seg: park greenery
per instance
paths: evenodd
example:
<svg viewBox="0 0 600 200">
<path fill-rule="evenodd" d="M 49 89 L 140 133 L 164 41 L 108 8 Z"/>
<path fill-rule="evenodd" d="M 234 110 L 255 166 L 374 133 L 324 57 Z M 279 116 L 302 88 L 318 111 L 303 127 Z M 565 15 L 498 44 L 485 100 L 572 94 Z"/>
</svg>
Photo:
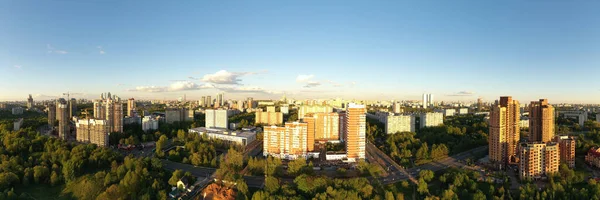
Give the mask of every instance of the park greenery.
<svg viewBox="0 0 600 200">
<path fill-rule="evenodd" d="M 0 130 L 0 199 L 44 199 L 50 197 L 59 197 L 63 199 L 164 199 L 168 188 L 165 183 L 168 175 L 162 168 L 162 164 L 159 159 L 124 157 L 109 148 L 102 148 L 92 144 L 77 144 L 39 135 L 29 126 L 28 128 L 18 131 L 12 131 Z"/>
<path fill-rule="evenodd" d="M 371 141 L 375 141 L 375 144 L 399 164 L 408 167 L 422 164 L 458 153 L 487 144 L 488 130 L 488 124 L 484 121 L 483 116 L 473 115 L 457 115 L 459 116 L 446 117 L 444 125 L 433 127 L 427 127 L 419 129 L 416 133 L 412 132 L 401 132 L 385 135 L 380 127 L 383 124 L 377 123 L 367 123 L 367 134 Z"/>
</svg>

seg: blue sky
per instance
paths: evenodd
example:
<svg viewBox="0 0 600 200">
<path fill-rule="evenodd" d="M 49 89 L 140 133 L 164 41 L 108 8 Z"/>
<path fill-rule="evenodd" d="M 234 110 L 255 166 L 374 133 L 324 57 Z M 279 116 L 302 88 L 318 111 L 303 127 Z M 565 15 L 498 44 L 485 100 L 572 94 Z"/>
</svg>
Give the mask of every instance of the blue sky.
<svg viewBox="0 0 600 200">
<path fill-rule="evenodd" d="M 502 95 L 511 95 L 523 103 L 544 97 L 553 102 L 599 103 L 600 97 L 600 27 L 600 1 L 567 2 L 563 1 L 504 1 L 500 3 L 469 1 L 404 2 L 396 1 L 277 1 L 180 2 L 176 4 L 156 1 L 3 1 L 0 6 L 0 100 L 22 100 L 30 93 L 39 99 L 53 98 L 66 91 L 82 93 L 81 97 L 90 98 L 109 91 L 122 97 L 175 99 L 186 93 L 188 100 L 225 91 L 227 98 L 278 98 L 284 93 L 293 98 L 333 98 L 418 100 L 423 92 L 433 93 L 438 100 L 473 101 L 479 97 L 492 101 Z"/>
</svg>

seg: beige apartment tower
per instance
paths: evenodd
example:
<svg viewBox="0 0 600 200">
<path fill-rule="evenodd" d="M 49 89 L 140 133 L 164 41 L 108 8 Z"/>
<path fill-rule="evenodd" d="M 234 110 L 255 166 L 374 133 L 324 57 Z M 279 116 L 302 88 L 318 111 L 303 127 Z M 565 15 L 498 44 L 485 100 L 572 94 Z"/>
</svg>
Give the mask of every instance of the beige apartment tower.
<svg viewBox="0 0 600 200">
<path fill-rule="evenodd" d="M 549 142 L 553 140 L 555 135 L 554 112 L 554 108 L 549 104 L 547 99 L 541 99 L 538 101 L 532 101 L 530 105 L 529 130 L 530 131 L 529 140 L 531 142 Z"/>
<path fill-rule="evenodd" d="M 519 123 L 520 117 L 519 102 L 513 99 L 509 96 L 499 97 L 501 99 L 491 106 L 489 130 L 489 136 L 488 140 L 489 144 L 489 159 L 499 168 L 504 169 L 507 164 L 517 162 L 518 154 L 517 150 L 520 137 L 520 132 Z"/>
<path fill-rule="evenodd" d="M 303 121 L 309 124 L 309 136 L 312 131 L 314 134 L 314 140 L 339 140 L 339 136 L 340 132 L 339 123 L 340 118 L 339 114 L 335 112 L 329 113 L 311 113 L 305 115 Z"/>
<path fill-rule="evenodd" d="M 134 112 L 136 105 L 135 103 L 135 99 L 134 98 L 130 98 L 129 100 L 128 98 L 127 105 L 127 116 L 132 117 L 134 116 Z"/>
<path fill-rule="evenodd" d="M 345 124 L 346 132 L 345 136 L 346 146 L 346 150 L 348 161 L 354 162 L 365 158 L 366 132 L 366 108 L 364 105 L 360 105 L 352 103 L 350 103 L 346 109 Z"/>
<path fill-rule="evenodd" d="M 56 117 L 59 122 L 58 127 L 58 138 L 63 140 L 67 140 L 70 133 L 70 129 L 69 122 L 70 122 L 69 111 L 68 103 L 64 98 L 60 98 L 57 103 L 56 110 Z"/>
<path fill-rule="evenodd" d="M 280 112 L 255 112 L 255 123 L 258 124 L 277 125 L 278 125 L 283 123 L 283 114 Z"/>
<path fill-rule="evenodd" d="M 267 156 L 268 155 L 285 159 L 295 159 L 299 157 L 306 157 L 309 151 L 308 128 L 308 123 L 292 122 L 294 123 L 286 123 L 285 127 L 269 126 L 264 126 L 263 147 L 263 155 Z"/>
</svg>

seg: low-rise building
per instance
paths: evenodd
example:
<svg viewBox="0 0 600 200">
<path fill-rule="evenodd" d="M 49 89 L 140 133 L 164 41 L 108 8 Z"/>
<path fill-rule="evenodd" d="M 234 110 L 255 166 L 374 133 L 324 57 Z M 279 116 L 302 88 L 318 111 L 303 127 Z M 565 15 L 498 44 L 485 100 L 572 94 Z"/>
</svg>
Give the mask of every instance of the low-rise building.
<svg viewBox="0 0 600 200">
<path fill-rule="evenodd" d="M 591 147 L 593 148 L 589 149 L 585 157 L 585 160 L 588 164 L 597 168 L 600 168 L 600 147 Z"/>
<path fill-rule="evenodd" d="M 215 128 L 199 127 L 197 128 L 193 128 L 189 130 L 190 133 L 194 133 L 207 135 L 209 138 L 218 139 L 239 144 L 244 146 L 256 140 L 256 131 L 248 131 L 244 130 L 240 131 L 232 131 L 227 129 L 221 128 Z"/>
<path fill-rule="evenodd" d="M 458 110 L 458 114 L 463 115 L 468 114 L 469 113 L 469 109 L 467 108 L 459 108 Z"/>
<path fill-rule="evenodd" d="M 454 116 L 456 112 L 456 109 L 452 108 L 447 108 L 449 109 L 444 109 L 443 112 L 445 117 L 452 116 Z"/>
<path fill-rule="evenodd" d="M 266 109 L 267 112 L 276 112 L 276 110 L 275 106 L 267 106 Z"/>
<path fill-rule="evenodd" d="M 21 127 L 23 123 L 23 118 L 18 118 L 20 119 L 15 120 L 13 126 L 14 124 L 13 130 L 16 131 L 20 130 Z"/>
</svg>

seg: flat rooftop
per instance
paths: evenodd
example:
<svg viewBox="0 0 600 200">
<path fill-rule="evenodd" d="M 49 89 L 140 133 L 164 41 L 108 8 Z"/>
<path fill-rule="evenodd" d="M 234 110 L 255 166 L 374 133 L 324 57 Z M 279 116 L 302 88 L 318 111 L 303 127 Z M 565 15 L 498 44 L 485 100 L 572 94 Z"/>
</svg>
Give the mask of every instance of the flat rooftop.
<svg viewBox="0 0 600 200">
<path fill-rule="evenodd" d="M 205 133 L 217 134 L 234 136 L 239 137 L 248 138 L 257 134 L 253 131 L 234 131 L 223 128 L 212 128 L 200 127 L 196 127 L 198 128 L 194 128 L 190 129 L 191 131 Z"/>
</svg>

